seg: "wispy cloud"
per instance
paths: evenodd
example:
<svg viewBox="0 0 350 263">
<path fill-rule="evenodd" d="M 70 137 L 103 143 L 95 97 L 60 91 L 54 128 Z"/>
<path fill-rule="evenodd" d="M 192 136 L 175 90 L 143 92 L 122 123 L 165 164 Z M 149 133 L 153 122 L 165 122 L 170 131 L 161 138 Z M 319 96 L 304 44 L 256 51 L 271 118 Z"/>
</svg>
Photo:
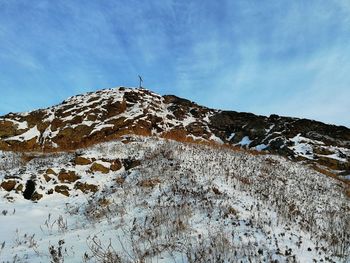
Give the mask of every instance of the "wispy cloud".
<svg viewBox="0 0 350 263">
<path fill-rule="evenodd" d="M 267 114 L 273 113 L 312 118 L 327 122 L 350 126 L 350 104 L 346 98 L 350 97 L 350 74 L 350 49 L 347 44 L 350 37 L 350 6 L 348 1 L 337 0 L 327 1 L 248 1 L 244 0 L 200 1 L 171 0 L 157 1 L 55 1 L 0 1 L 0 88 L 2 95 L 0 99 L 0 112 L 24 110 L 50 105 L 76 93 L 118 85 L 137 86 L 137 74 L 144 75 L 147 87 L 161 93 L 174 93 L 213 107 Z"/>
</svg>

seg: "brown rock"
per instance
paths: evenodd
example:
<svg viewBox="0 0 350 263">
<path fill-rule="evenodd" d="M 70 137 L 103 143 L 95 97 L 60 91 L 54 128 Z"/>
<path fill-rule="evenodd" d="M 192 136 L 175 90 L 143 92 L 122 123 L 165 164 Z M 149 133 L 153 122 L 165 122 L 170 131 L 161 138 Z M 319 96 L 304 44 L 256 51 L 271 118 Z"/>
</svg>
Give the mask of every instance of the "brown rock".
<svg viewBox="0 0 350 263">
<path fill-rule="evenodd" d="M 61 183 L 67 183 L 67 182 L 69 183 L 77 181 L 77 180 L 81 178 L 80 177 L 76 175 L 77 174 L 73 171 L 67 171 L 69 172 L 64 171 L 59 173 L 58 178 Z"/>
<path fill-rule="evenodd" d="M 46 182 L 48 182 L 53 179 L 47 174 L 44 174 L 43 176 Z"/>
<path fill-rule="evenodd" d="M 92 173 L 96 172 L 100 172 L 104 174 L 105 174 L 109 173 L 110 169 L 106 167 L 101 164 L 95 162 L 95 164 L 94 162 L 90 168 L 90 170 Z"/>
<path fill-rule="evenodd" d="M 50 168 L 46 170 L 46 174 L 47 174 L 50 175 L 48 174 L 57 175 L 55 171 L 52 169 Z"/>
<path fill-rule="evenodd" d="M 156 178 L 152 179 L 147 179 L 143 180 L 138 183 L 139 186 L 148 188 L 152 188 L 161 182 L 160 181 L 160 180 Z"/>
<path fill-rule="evenodd" d="M 94 192 L 92 193 L 94 193 L 98 191 L 98 186 L 94 185 L 95 184 L 91 184 L 85 183 L 77 182 L 74 187 L 74 189 L 76 189 L 80 190 L 84 193 Z"/>
<path fill-rule="evenodd" d="M 59 185 L 55 186 L 55 192 L 59 193 L 68 197 L 69 195 L 69 187 L 65 185 Z"/>
<path fill-rule="evenodd" d="M 15 188 L 16 182 L 17 181 L 11 180 L 7 180 L 9 181 L 4 181 L 1 183 L 1 187 L 5 190 L 7 191 L 11 191 Z"/>
<path fill-rule="evenodd" d="M 121 169 L 122 168 L 122 164 L 120 160 L 118 159 L 114 161 L 113 162 L 111 165 L 110 169 L 113 171 L 117 171 Z"/>
<path fill-rule="evenodd" d="M 43 196 L 43 195 L 36 192 L 34 192 L 31 198 L 32 201 L 36 201 L 40 200 Z"/>
<path fill-rule="evenodd" d="M 79 156 L 77 156 L 74 161 L 75 164 L 78 165 L 88 165 L 92 163 L 92 161 L 86 158 Z"/>
</svg>

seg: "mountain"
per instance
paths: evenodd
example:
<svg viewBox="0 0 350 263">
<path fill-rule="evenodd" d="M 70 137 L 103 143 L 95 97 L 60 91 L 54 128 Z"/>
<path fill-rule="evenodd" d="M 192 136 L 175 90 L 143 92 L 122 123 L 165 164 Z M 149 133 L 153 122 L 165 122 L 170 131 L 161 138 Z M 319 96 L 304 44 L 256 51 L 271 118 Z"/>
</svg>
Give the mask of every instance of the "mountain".
<svg viewBox="0 0 350 263">
<path fill-rule="evenodd" d="M 161 96 L 143 88 L 137 89 L 120 87 L 74 96 L 64 101 L 59 105 L 26 113 L 10 113 L 0 118 L 0 150 L 25 152 L 29 151 L 52 152 L 74 150 L 102 142 L 113 140 L 127 134 L 154 136 L 188 142 L 223 144 L 281 155 L 291 159 L 313 165 L 315 169 L 345 180 L 350 174 L 350 129 L 345 127 L 325 124 L 317 121 L 272 115 L 268 117 L 233 111 L 225 111 L 206 108 L 188 100 L 171 95 Z"/>
</svg>

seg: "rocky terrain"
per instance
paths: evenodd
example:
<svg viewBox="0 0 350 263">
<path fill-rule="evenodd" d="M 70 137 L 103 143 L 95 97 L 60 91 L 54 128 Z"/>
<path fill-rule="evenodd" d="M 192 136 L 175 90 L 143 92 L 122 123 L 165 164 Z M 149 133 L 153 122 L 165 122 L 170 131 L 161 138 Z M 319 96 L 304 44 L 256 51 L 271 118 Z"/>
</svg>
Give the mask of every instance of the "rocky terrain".
<svg viewBox="0 0 350 263">
<path fill-rule="evenodd" d="M 239 112 L 218 110 L 206 108 L 188 100 L 171 95 L 161 96 L 145 89 L 136 89 L 120 87 L 74 96 L 64 101 L 60 105 L 25 113 L 10 113 L 0 118 L 0 150 L 26 152 L 55 152 L 73 150 L 116 139 L 127 134 L 154 136 L 185 142 L 207 143 L 222 144 L 281 155 L 297 161 L 313 165 L 315 169 L 329 175 L 338 177 L 343 180 L 348 180 L 350 173 L 350 129 L 342 126 L 330 125 L 311 120 L 285 117 L 274 115 L 268 117 Z"/>
</svg>

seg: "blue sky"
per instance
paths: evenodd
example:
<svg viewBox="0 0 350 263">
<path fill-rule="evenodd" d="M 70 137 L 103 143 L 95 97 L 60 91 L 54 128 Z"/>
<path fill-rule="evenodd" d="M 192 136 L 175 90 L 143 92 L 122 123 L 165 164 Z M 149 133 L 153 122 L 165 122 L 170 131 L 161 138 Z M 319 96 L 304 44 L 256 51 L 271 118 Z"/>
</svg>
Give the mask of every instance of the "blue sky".
<svg viewBox="0 0 350 263">
<path fill-rule="evenodd" d="M 0 115 L 9 112 L 25 111 L 57 104 L 69 96 L 84 92 L 117 86 L 136 86 L 138 73 L 144 77 L 146 87 L 161 94 L 173 94 L 187 98 L 210 107 L 252 112 L 263 115 L 276 114 L 310 118 L 350 127 L 350 0 L 293 1 L 281 0 L 254 1 L 246 0 L 158 0 L 154 1 L 116 0 L 83 1 L 77 0 L 34 0 L 0 0 Z"/>
</svg>

